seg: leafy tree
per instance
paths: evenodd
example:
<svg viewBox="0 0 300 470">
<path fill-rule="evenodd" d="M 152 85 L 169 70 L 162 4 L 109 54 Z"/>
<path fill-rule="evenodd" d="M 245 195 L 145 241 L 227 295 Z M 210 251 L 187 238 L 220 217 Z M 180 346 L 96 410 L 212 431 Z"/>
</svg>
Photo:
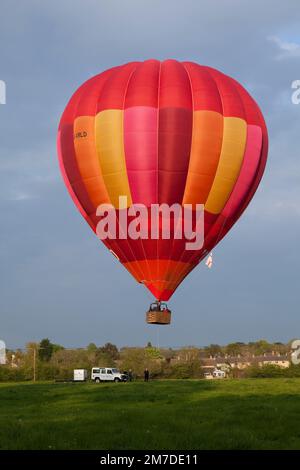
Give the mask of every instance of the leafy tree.
<svg viewBox="0 0 300 470">
<path fill-rule="evenodd" d="M 116 365 L 114 359 L 112 359 L 111 355 L 105 352 L 99 351 L 99 349 L 98 348 L 95 354 L 95 358 L 93 362 L 92 366 L 109 367 L 115 367 Z"/>
<path fill-rule="evenodd" d="M 53 349 L 53 353 L 54 353 L 58 351 L 66 349 L 61 345 L 57 344 L 52 344 Z"/>
<path fill-rule="evenodd" d="M 267 341 L 263 339 L 259 340 L 259 341 L 252 343 L 252 348 L 254 352 L 255 355 L 261 355 L 265 353 L 269 352 L 273 349 L 271 344 Z"/>
<path fill-rule="evenodd" d="M 122 351 L 120 368 L 124 370 L 132 370 L 135 376 L 142 377 L 144 372 L 145 368 L 149 368 L 150 374 L 152 378 L 161 374 L 162 368 L 163 359 L 149 355 L 147 352 L 147 348 L 142 349 L 140 348 L 127 348 Z"/>
<path fill-rule="evenodd" d="M 188 362 L 184 362 L 175 364 L 164 369 L 163 372 L 166 377 L 173 378 L 185 379 L 194 378 L 199 378 L 203 377 L 203 370 L 199 362 L 200 361 L 192 361 Z"/>
<path fill-rule="evenodd" d="M 99 353 L 103 353 L 107 355 L 110 359 L 115 360 L 119 359 L 119 351 L 116 345 L 113 344 L 109 342 L 103 346 L 99 348 L 98 349 Z"/>
<path fill-rule="evenodd" d="M 145 351 L 146 357 L 153 358 L 158 358 L 158 359 L 162 358 L 162 356 L 158 348 L 152 347 L 154 346 L 147 346 L 145 349 Z"/>
<path fill-rule="evenodd" d="M 36 350 L 38 350 L 39 344 L 40 343 L 33 342 L 34 341 L 26 343 L 26 353 L 31 353 L 32 355 L 32 351 L 35 349 Z"/>
<path fill-rule="evenodd" d="M 231 356 L 236 356 L 242 353 L 242 348 L 240 344 L 238 343 L 231 343 L 226 346 L 226 353 Z"/>
<path fill-rule="evenodd" d="M 246 376 L 252 378 L 273 378 L 282 377 L 286 375 L 287 375 L 287 370 L 283 369 L 276 365 L 268 364 L 260 367 L 258 366 L 253 366 L 248 368 L 246 372 Z"/>
<path fill-rule="evenodd" d="M 209 346 L 205 347 L 205 351 L 208 355 L 213 356 L 213 357 L 222 355 L 222 347 L 220 345 L 216 344 L 210 344 Z"/>
<path fill-rule="evenodd" d="M 42 339 L 39 345 L 38 356 L 39 354 L 39 359 L 43 361 L 48 361 L 51 359 L 53 352 L 53 345 L 48 338 L 44 338 L 46 339 Z"/>
<path fill-rule="evenodd" d="M 95 343 L 91 342 L 87 347 L 88 352 L 95 352 L 97 351 L 97 347 Z"/>
</svg>

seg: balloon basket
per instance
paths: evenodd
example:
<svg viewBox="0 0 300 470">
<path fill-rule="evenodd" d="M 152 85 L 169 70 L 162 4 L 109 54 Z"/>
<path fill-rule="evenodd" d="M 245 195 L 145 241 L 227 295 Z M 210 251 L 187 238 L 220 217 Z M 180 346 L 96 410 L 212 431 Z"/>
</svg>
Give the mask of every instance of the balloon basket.
<svg viewBox="0 0 300 470">
<path fill-rule="evenodd" d="M 170 324 L 171 320 L 171 311 L 167 308 L 166 304 L 162 304 L 159 302 L 154 302 L 146 313 L 146 321 L 148 324 L 152 324 L 163 325 Z"/>
</svg>

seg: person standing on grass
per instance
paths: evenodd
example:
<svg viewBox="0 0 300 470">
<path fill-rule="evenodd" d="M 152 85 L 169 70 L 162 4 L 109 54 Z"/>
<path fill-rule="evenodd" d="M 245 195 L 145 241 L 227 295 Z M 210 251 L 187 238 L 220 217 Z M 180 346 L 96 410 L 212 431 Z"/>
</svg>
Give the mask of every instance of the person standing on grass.
<svg viewBox="0 0 300 470">
<path fill-rule="evenodd" d="M 130 383 L 133 379 L 133 374 L 132 369 L 129 369 L 128 376 Z"/>
<path fill-rule="evenodd" d="M 144 371 L 144 381 L 147 382 L 149 381 L 149 371 L 147 367 Z"/>
</svg>

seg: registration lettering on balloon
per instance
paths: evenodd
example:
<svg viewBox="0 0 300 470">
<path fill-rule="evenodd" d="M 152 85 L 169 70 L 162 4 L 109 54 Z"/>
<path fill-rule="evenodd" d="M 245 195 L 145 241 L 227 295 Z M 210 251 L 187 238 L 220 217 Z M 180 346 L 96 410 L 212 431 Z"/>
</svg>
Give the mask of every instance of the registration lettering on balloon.
<svg viewBox="0 0 300 470">
<path fill-rule="evenodd" d="M 74 135 L 74 139 L 79 138 L 86 138 L 88 135 L 86 131 L 81 131 L 83 132 L 78 132 L 75 134 Z"/>
<path fill-rule="evenodd" d="M 61 171 L 66 185 L 77 208 L 95 233 L 135 279 L 149 289 L 159 302 L 168 300 L 186 277 L 212 250 L 224 237 L 242 214 L 253 197 L 262 177 L 267 159 L 268 137 L 264 118 L 256 102 L 238 81 L 212 68 L 191 62 L 169 61 L 150 60 L 125 64 L 105 71 L 85 82 L 72 96 L 61 118 L 58 133 L 58 152 Z M 109 223 L 109 213 L 114 215 Z"/>
</svg>

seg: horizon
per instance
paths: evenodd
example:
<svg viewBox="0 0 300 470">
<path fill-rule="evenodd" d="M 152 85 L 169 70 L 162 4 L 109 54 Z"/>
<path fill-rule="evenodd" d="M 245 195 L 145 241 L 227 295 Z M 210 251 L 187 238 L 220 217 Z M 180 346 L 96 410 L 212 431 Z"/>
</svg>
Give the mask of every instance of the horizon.
<svg viewBox="0 0 300 470">
<path fill-rule="evenodd" d="M 127 344 L 121 345 L 113 343 L 107 339 L 105 344 L 98 344 L 91 342 L 84 346 L 74 346 L 68 345 L 64 346 L 63 344 L 53 343 L 58 346 L 62 346 L 65 350 L 87 349 L 90 344 L 95 344 L 97 348 L 101 348 L 107 343 L 114 344 L 120 350 L 127 348 L 146 348 L 149 342 L 151 346 L 157 349 L 172 349 L 176 350 L 181 349 L 190 349 L 188 348 L 203 349 L 208 348 L 213 345 L 216 345 L 221 347 L 225 347 L 231 344 L 238 344 L 247 346 L 260 341 L 265 341 L 271 345 L 269 346 L 277 345 L 281 345 L 286 346 L 290 343 L 296 340 L 297 338 L 293 337 L 285 342 L 278 341 L 272 342 L 265 338 L 260 338 L 256 340 L 245 342 L 235 341 L 231 341 L 227 343 L 213 343 L 202 345 L 191 344 L 173 345 L 174 346 L 167 345 L 157 344 L 151 341 L 146 341 L 146 344 L 142 345 L 131 345 Z M 6 350 L 15 351 L 17 350 L 24 351 L 26 350 L 26 344 L 34 343 L 39 344 L 42 340 L 47 338 L 41 338 L 39 341 L 34 341 L 30 340 L 26 341 L 23 347 L 11 347 L 6 344 Z M 49 339 L 52 344 L 51 338 L 46 339 Z"/>
</svg>

